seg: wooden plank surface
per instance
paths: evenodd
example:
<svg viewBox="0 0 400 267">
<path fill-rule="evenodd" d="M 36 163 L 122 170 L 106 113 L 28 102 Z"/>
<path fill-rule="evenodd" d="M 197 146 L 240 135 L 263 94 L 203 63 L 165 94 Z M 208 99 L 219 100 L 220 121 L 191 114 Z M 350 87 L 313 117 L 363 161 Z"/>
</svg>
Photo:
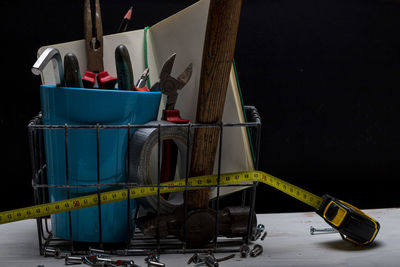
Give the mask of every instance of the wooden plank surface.
<svg viewBox="0 0 400 267">
<path fill-rule="evenodd" d="M 400 249 L 400 228 L 398 224 L 400 220 L 400 209 L 385 209 L 363 210 L 369 215 L 378 220 L 381 225 L 381 229 L 372 245 L 368 247 L 360 247 L 344 241 L 338 234 L 332 234 L 310 235 L 309 229 L 311 225 L 317 228 L 324 228 L 328 226 L 319 215 L 313 212 L 297 213 L 257 214 L 258 223 L 263 223 L 268 234 L 264 241 L 258 240 L 250 245 L 251 249 L 255 243 L 262 245 L 264 249 L 263 253 L 258 257 L 240 258 L 239 253 L 235 253 L 235 258 L 220 263 L 220 266 L 242 267 L 247 266 L 292 266 L 296 267 L 311 266 L 361 266 L 365 267 L 372 266 L 399 266 L 400 257 L 399 253 Z M 36 228 L 36 220 L 26 220 L 13 223 L 0 225 L 0 266 L 27 267 L 35 267 L 42 263 L 45 267 L 56 266 L 65 266 L 64 260 L 51 257 L 44 257 L 39 255 L 38 242 Z M 193 266 L 187 264 L 188 259 L 192 256 L 191 252 L 186 254 L 162 254 L 159 260 L 169 266 Z M 147 266 L 144 261 L 145 256 L 125 257 L 118 257 L 114 256 L 113 259 L 132 259 L 140 266 Z M 230 254 L 218 253 L 215 257 L 220 258 Z"/>
</svg>

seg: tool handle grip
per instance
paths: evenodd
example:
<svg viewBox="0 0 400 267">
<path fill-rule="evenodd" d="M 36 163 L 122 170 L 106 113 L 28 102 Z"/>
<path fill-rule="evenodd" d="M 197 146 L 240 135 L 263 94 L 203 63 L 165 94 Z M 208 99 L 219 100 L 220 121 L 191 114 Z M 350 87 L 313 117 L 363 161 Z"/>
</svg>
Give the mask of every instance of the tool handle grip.
<svg viewBox="0 0 400 267">
<path fill-rule="evenodd" d="M 211 0 L 209 10 L 203 54 L 196 118 L 196 122 L 203 123 L 216 123 L 221 122 L 226 94 L 234 53 L 239 22 L 242 0 Z M 195 128 L 194 141 L 192 151 L 190 174 L 196 176 L 209 174 L 213 173 L 215 155 L 217 149 L 219 130 L 218 128 Z M 189 208 L 204 208 L 208 207 L 210 188 L 189 193 L 186 202 Z"/>
<path fill-rule="evenodd" d="M 121 44 L 115 50 L 115 60 L 117 72 L 118 82 L 118 86 L 119 90 L 133 90 L 134 88 L 134 81 L 133 70 L 130 57 L 129 52 L 126 46 Z"/>
<path fill-rule="evenodd" d="M 95 0 L 94 16 L 92 16 L 92 11 L 90 0 L 84 0 L 84 23 L 85 41 L 85 45 L 87 56 L 87 70 L 93 72 L 98 73 L 104 71 L 103 54 L 103 34 L 100 4 L 100 0 Z M 95 21 L 92 21 L 92 17 L 93 17 Z"/>
<path fill-rule="evenodd" d="M 77 57 L 72 53 L 67 53 L 64 57 L 64 78 L 65 86 L 68 87 L 83 88 L 82 78 L 81 77 L 79 65 Z"/>
</svg>

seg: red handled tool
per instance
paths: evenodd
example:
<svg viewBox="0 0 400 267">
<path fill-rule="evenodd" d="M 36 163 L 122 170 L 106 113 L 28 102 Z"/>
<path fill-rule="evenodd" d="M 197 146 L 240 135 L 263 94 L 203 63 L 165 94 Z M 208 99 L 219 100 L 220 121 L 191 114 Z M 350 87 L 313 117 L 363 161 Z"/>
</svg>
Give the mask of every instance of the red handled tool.
<svg viewBox="0 0 400 267">
<path fill-rule="evenodd" d="M 163 94 L 167 95 L 167 101 L 165 109 L 163 112 L 163 120 L 173 123 L 180 124 L 184 124 L 190 121 L 180 117 L 179 110 L 175 109 L 176 100 L 178 95 L 177 91 L 182 89 L 189 81 L 192 73 L 192 64 L 189 64 L 182 74 L 177 78 L 172 77 L 171 74 L 176 55 L 175 52 L 164 64 L 160 74 L 159 88 Z M 164 140 L 162 154 L 163 152 L 161 171 L 161 182 L 166 182 L 174 179 L 176 167 L 178 150 L 176 144 L 171 140 Z"/>
<path fill-rule="evenodd" d="M 147 67 L 142 74 L 136 85 L 134 89 L 137 91 L 140 91 L 149 92 L 150 90 L 146 85 L 148 77 L 149 77 L 149 70 Z"/>
<path fill-rule="evenodd" d="M 146 85 L 147 80 L 149 75 L 149 69 L 146 69 L 143 73 L 135 86 L 133 83 L 134 78 L 132 66 L 128 50 L 125 45 L 120 44 L 115 51 L 115 59 L 117 72 L 118 82 L 118 90 L 133 90 L 138 91 L 149 92 L 150 91 Z"/>
<path fill-rule="evenodd" d="M 85 88 L 94 88 L 96 79 L 97 75 L 97 81 L 99 88 L 104 89 L 113 89 L 117 81 L 117 78 L 109 76 L 108 72 L 104 71 L 103 56 L 103 35 L 101 13 L 99 0 L 85 0 L 84 11 L 84 28 L 86 44 L 85 43 L 87 54 L 87 67 L 88 71 L 84 75 L 83 79 L 83 84 Z M 94 12 L 92 12 L 92 8 L 91 1 L 94 1 Z"/>
</svg>

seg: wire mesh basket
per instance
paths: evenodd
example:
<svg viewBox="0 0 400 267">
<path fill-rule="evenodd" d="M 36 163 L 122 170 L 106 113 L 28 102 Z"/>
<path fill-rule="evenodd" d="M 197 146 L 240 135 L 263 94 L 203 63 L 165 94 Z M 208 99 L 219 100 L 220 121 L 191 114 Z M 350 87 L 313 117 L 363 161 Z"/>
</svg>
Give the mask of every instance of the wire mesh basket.
<svg viewBox="0 0 400 267">
<path fill-rule="evenodd" d="M 244 106 L 247 123 L 229 123 L 207 124 L 192 123 L 176 125 L 112 125 L 43 125 L 40 113 L 28 125 L 32 172 L 32 181 L 35 205 L 43 204 L 54 201 L 51 193 L 55 190 L 62 190 L 66 192 L 66 198 L 70 198 L 74 191 L 89 188 L 99 195 L 106 188 L 128 188 L 146 186 L 128 179 L 122 183 L 112 183 L 104 184 L 100 177 L 102 167 L 99 152 L 99 144 L 103 131 L 112 130 L 123 130 L 127 132 L 126 175 L 130 177 L 129 158 L 133 132 L 139 129 L 152 128 L 158 128 L 158 134 L 155 161 L 156 161 L 154 186 L 158 187 L 157 193 L 153 198 L 155 207 L 160 208 L 161 201 L 167 197 L 160 193 L 161 184 L 160 171 L 162 158 L 161 151 L 162 146 L 160 133 L 167 129 L 172 127 L 184 129 L 187 135 L 188 144 L 190 144 L 191 131 L 196 128 L 211 127 L 219 129 L 219 146 L 216 157 L 217 175 L 221 175 L 221 159 L 224 132 L 229 128 L 238 127 L 246 129 L 252 151 L 254 166 L 257 170 L 261 131 L 261 119 L 255 107 L 251 106 Z M 129 198 L 124 209 L 127 229 L 125 229 L 126 241 L 111 242 L 105 239 L 104 232 L 110 227 L 105 225 L 101 213 L 106 214 L 106 209 L 99 203 L 95 212 L 99 213 L 95 217 L 98 236 L 95 241 L 84 242 L 74 240 L 75 232 L 72 221 L 74 217 L 73 212 L 69 211 L 63 214 L 69 222 L 67 226 L 67 237 L 60 237 L 53 233 L 54 227 L 54 222 L 50 223 L 49 217 L 37 218 L 37 229 L 39 246 L 41 255 L 58 250 L 65 250 L 72 254 L 86 254 L 91 251 L 106 251 L 111 254 L 124 255 L 148 255 L 152 252 L 163 253 L 184 253 L 208 251 L 219 252 L 237 252 L 242 244 L 250 242 L 255 221 L 255 198 L 257 182 L 245 185 L 241 190 L 225 196 L 221 196 L 220 189 L 236 185 L 221 184 L 209 186 L 216 191 L 215 197 L 210 201 L 210 207 L 213 211 L 215 232 L 212 240 L 198 247 L 189 245 L 185 238 L 187 234 L 187 220 L 189 212 L 186 203 L 180 204 L 183 209 L 183 239 L 170 234 L 166 235 L 161 234 L 162 221 L 166 218 L 159 208 L 153 209 L 155 235 L 149 237 L 138 224 L 140 213 L 146 214 L 146 208 L 139 201 L 138 208 L 134 209 Z M 73 184 L 69 176 L 71 172 L 70 167 L 75 163 L 71 161 L 68 148 L 72 132 L 78 130 L 93 131 L 93 141 L 96 145 L 95 157 L 97 178 L 95 183 L 85 184 Z M 65 163 L 65 182 L 56 184 L 49 182 L 48 150 L 45 149 L 45 135 L 55 131 L 60 132 L 63 140 L 61 146 L 65 147 L 64 157 Z M 239 236 L 228 237 L 220 235 L 220 229 L 221 211 L 232 204 L 237 205 L 248 212 L 244 233 Z M 184 174 L 182 179 L 188 179 L 188 161 L 187 159 Z M 182 192 L 183 200 L 187 193 L 192 185 L 187 185 Z M 188 159 L 191 145 L 186 145 L 185 157 Z"/>
</svg>

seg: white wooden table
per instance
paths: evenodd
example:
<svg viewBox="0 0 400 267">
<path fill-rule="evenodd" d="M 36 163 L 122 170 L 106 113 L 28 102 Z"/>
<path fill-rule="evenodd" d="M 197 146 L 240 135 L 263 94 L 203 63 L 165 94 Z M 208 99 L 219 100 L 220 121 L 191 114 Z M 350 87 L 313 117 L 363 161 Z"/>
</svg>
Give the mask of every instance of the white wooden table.
<svg viewBox="0 0 400 267">
<path fill-rule="evenodd" d="M 220 267 L 227 266 L 353 266 L 378 266 L 382 267 L 391 266 L 400 266 L 400 209 L 377 209 L 364 211 L 381 223 L 381 229 L 372 245 L 368 247 L 358 247 L 342 240 L 338 234 L 332 234 L 310 235 L 309 229 L 311 225 L 317 228 L 324 228 L 328 227 L 321 217 L 312 212 L 302 213 L 258 214 L 258 223 L 264 223 L 268 234 L 264 241 L 259 240 L 254 242 L 263 245 L 264 251 L 258 258 L 240 258 L 238 253 L 233 259 L 220 263 Z M 39 265 L 49 266 L 65 266 L 64 260 L 40 256 L 39 252 L 35 220 L 28 220 L 8 224 L 0 225 L 0 266 L 24 266 L 35 267 Z M 160 260 L 169 267 L 182 266 L 194 266 L 186 263 L 192 254 L 162 254 Z M 142 256 L 128 258 L 135 260 L 135 263 L 141 266 L 147 266 Z M 217 258 L 229 254 L 217 254 Z"/>
</svg>

